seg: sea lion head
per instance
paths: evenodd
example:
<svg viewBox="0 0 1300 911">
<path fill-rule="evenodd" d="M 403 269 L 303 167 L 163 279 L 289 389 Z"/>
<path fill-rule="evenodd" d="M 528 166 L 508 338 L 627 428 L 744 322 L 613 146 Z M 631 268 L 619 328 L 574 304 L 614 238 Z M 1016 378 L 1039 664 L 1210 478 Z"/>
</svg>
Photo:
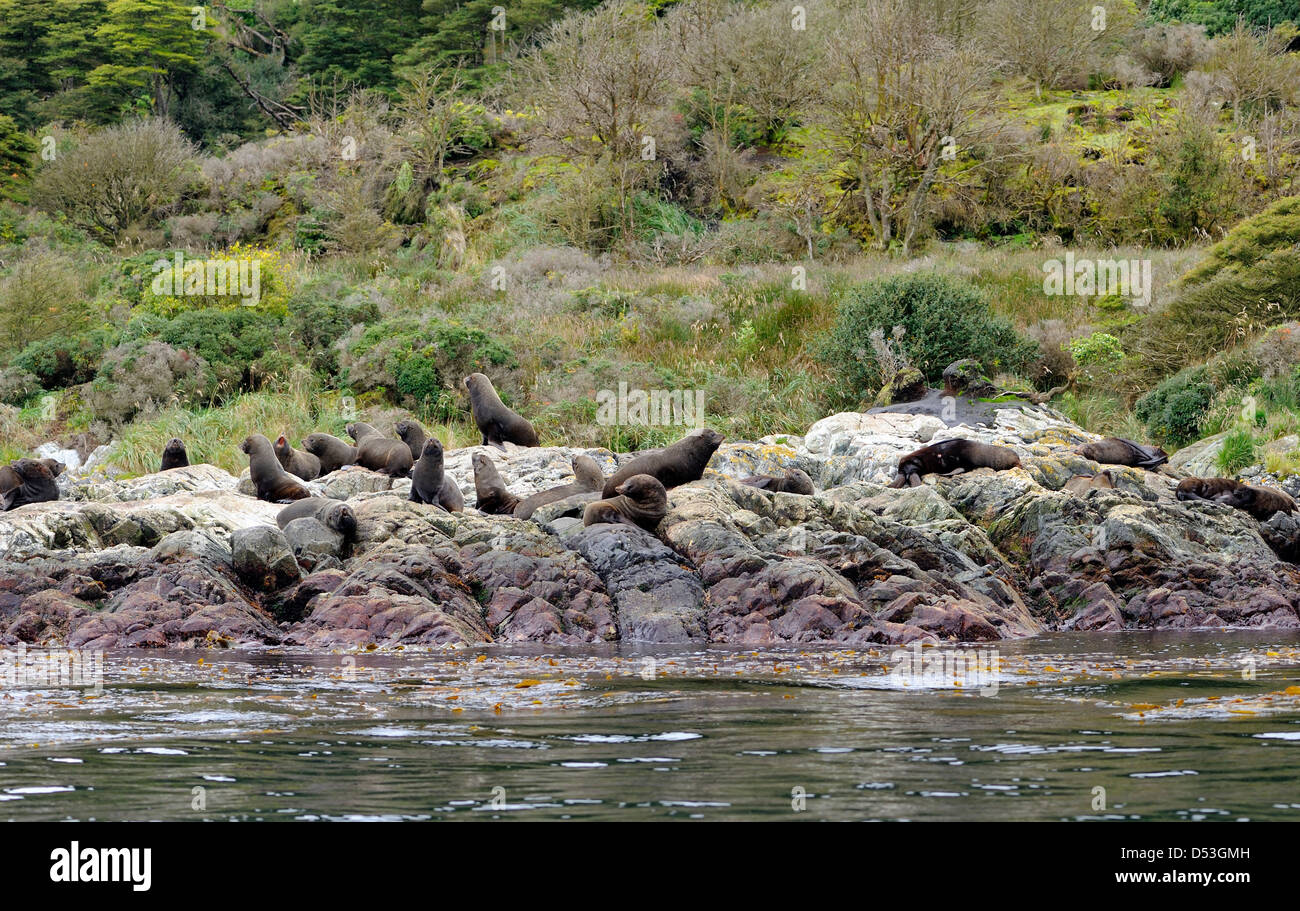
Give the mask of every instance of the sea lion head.
<svg viewBox="0 0 1300 911">
<path fill-rule="evenodd" d="M 710 428 L 706 428 L 698 433 L 698 436 L 715 449 L 725 440 L 724 436 L 716 430 Z"/>
<path fill-rule="evenodd" d="M 44 458 L 39 461 L 47 467 L 53 477 L 57 477 L 62 474 L 66 467 L 63 462 L 52 458 Z"/>
<path fill-rule="evenodd" d="M 185 446 L 182 440 L 178 438 L 171 438 L 166 444 L 164 448 L 164 453 L 177 454 L 183 454 L 185 451 Z"/>
<path fill-rule="evenodd" d="M 485 453 L 477 452 L 472 455 L 471 460 L 474 469 L 477 472 L 491 468 L 495 468 L 490 458 Z"/>
<path fill-rule="evenodd" d="M 474 373 L 465 377 L 463 381 L 465 388 L 472 393 L 477 385 L 485 381 L 490 382 L 484 373 Z"/>
<path fill-rule="evenodd" d="M 357 526 L 357 521 L 354 511 L 345 503 L 340 503 L 331 507 L 325 517 L 327 526 L 335 529 L 346 536 L 350 536 L 355 533 Z"/>
<path fill-rule="evenodd" d="M 318 454 L 317 450 L 325 445 L 326 441 L 326 434 L 314 433 L 307 436 L 303 442 L 303 448 L 308 452 L 314 454 Z"/>
<path fill-rule="evenodd" d="M 399 438 L 405 442 L 408 441 L 408 436 L 417 429 L 417 424 L 411 420 L 404 419 L 395 425 L 395 432 Z"/>
<path fill-rule="evenodd" d="M 584 455 L 574 456 L 571 464 L 577 482 L 592 490 L 599 490 L 603 487 L 605 479 L 599 465 L 591 457 Z"/>
<path fill-rule="evenodd" d="M 636 503 L 651 505 L 658 503 L 666 502 L 666 491 L 662 483 L 655 477 L 645 474 L 639 474 L 631 477 L 617 486 L 615 492 L 626 497 Z"/>
<path fill-rule="evenodd" d="M 443 446 L 439 440 L 434 437 L 430 437 L 425 443 L 421 452 L 421 462 L 424 458 L 429 457 L 439 462 L 443 461 Z"/>
<path fill-rule="evenodd" d="M 812 494 L 814 490 L 814 485 L 809 475 L 801 469 L 795 468 L 787 468 L 784 473 L 787 492 Z"/>
</svg>

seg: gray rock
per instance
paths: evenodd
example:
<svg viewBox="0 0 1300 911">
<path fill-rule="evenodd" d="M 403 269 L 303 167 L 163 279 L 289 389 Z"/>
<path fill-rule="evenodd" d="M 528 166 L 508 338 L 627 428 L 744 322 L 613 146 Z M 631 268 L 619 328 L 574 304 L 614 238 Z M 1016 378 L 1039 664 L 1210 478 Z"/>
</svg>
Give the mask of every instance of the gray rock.
<svg viewBox="0 0 1300 911">
<path fill-rule="evenodd" d="M 301 573 L 293 551 L 284 533 L 276 526 L 256 526 L 236 530 L 231 536 L 232 565 L 238 577 L 255 591 L 264 593 L 278 591 L 299 581 Z"/>
</svg>

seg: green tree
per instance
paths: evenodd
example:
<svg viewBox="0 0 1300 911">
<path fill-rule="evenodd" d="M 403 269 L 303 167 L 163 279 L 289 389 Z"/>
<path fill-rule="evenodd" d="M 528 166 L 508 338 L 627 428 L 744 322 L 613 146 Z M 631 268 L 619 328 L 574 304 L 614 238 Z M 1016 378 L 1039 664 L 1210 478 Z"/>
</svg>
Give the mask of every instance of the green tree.
<svg viewBox="0 0 1300 911">
<path fill-rule="evenodd" d="M 0 199 L 14 199 L 25 201 L 25 186 L 30 179 L 32 158 L 37 148 L 37 143 L 19 129 L 13 118 L 0 114 Z"/>
<path fill-rule="evenodd" d="M 206 36 L 206 13 L 193 14 L 191 5 L 175 0 L 110 0 L 107 8 L 108 20 L 95 31 L 96 38 L 107 44 L 110 61 L 97 67 L 89 74 L 90 87 L 129 102 L 138 101 L 145 92 L 153 112 L 166 117 L 173 111 L 179 92 L 179 85 L 184 75 L 194 71 L 203 52 Z"/>
</svg>

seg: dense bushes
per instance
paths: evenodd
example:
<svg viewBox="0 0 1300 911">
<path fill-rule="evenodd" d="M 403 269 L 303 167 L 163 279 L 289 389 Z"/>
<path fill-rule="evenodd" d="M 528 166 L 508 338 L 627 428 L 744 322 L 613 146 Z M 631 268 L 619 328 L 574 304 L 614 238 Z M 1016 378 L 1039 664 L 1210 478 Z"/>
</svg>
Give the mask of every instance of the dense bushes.
<svg viewBox="0 0 1300 911">
<path fill-rule="evenodd" d="M 939 380 L 945 367 L 958 359 L 975 358 L 988 370 L 1012 372 L 1024 369 L 1038 354 L 1037 344 L 1019 335 L 1006 320 L 993 316 L 982 293 L 970 284 L 929 271 L 868 282 L 850 290 L 839 305 L 838 320 L 824 348 L 824 356 L 855 394 L 873 396 L 885 380 L 880 356 L 869 340 L 874 329 L 889 334 L 896 325 L 904 331 L 896 344 L 907 362 L 921 370 L 931 382 Z"/>
<path fill-rule="evenodd" d="M 128 342 L 113 349 L 106 354 L 94 380 L 88 385 L 85 399 L 91 413 L 97 418 L 114 425 L 122 424 L 142 411 L 159 409 L 168 403 L 191 404 L 197 401 L 207 388 L 204 359 L 156 340 Z"/>
<path fill-rule="evenodd" d="M 1200 366 L 1185 370 L 1163 381 L 1150 392 L 1138 400 L 1135 408 L 1137 416 L 1143 421 L 1154 438 L 1162 442 L 1180 446 L 1197 439 L 1201 420 L 1213 401 L 1215 394 L 1214 386 L 1209 381 L 1207 367 Z"/>
</svg>

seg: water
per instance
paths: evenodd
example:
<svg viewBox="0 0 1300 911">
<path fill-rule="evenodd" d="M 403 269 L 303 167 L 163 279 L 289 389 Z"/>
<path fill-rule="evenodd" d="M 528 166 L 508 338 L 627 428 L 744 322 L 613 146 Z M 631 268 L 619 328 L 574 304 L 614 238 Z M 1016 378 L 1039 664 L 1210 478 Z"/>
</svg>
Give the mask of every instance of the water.
<svg viewBox="0 0 1300 911">
<path fill-rule="evenodd" d="M 1300 819 L 1300 632 L 1061 634 L 999 645 L 996 697 L 940 680 L 900 681 L 887 674 L 894 650 L 480 650 L 446 653 L 325 654 L 304 652 L 124 651 L 108 654 L 102 694 L 70 689 L 7 689 L 0 696 L 0 820 L 258 819 L 619 819 L 1044 820 L 1105 818 L 1155 820 Z"/>
</svg>

